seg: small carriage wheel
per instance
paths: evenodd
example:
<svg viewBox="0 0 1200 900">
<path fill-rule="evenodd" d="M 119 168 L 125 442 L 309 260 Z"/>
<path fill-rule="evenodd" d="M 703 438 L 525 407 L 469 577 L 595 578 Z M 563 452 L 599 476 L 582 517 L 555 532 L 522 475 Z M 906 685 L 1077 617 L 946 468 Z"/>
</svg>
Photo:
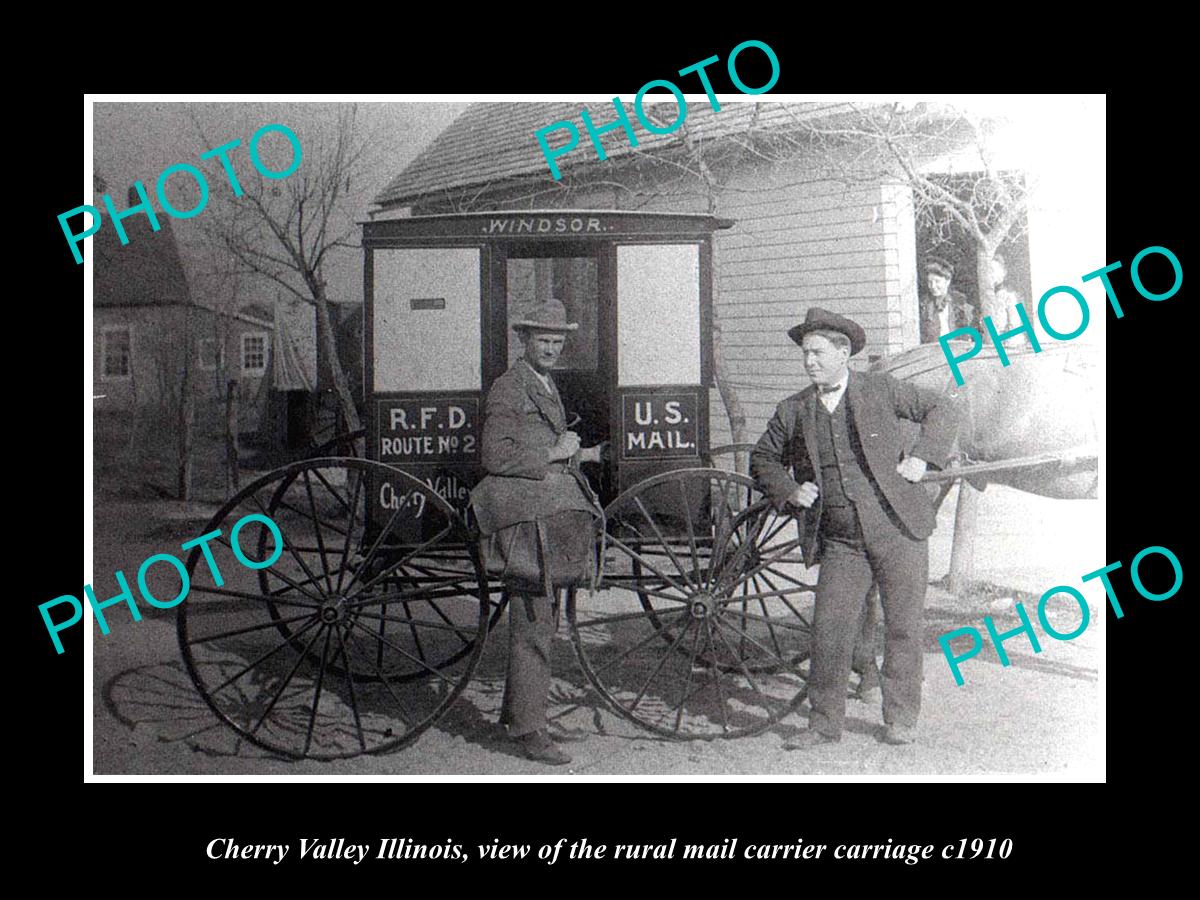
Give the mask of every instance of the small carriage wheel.
<svg viewBox="0 0 1200 900">
<path fill-rule="evenodd" d="M 177 634 L 185 666 L 198 691 L 218 717 L 252 743 L 285 757 L 330 759 L 390 751 L 409 744 L 438 719 L 464 689 L 482 651 L 490 605 L 487 581 L 461 516 L 426 484 L 399 470 L 374 462 L 345 457 L 296 461 L 258 479 L 229 500 L 205 527 L 205 534 L 220 533 L 193 549 L 187 561 L 191 592 L 177 611 Z M 408 583 L 395 579 L 417 563 L 430 574 Z"/>
<path fill-rule="evenodd" d="M 406 600 L 396 604 L 382 603 L 377 611 L 379 635 L 367 640 L 374 648 L 369 659 L 359 658 L 352 661 L 351 674 L 360 681 L 375 682 L 385 676 L 399 682 L 424 679 L 428 670 L 409 666 L 405 658 L 388 653 L 383 637 L 389 624 L 408 628 L 412 642 L 412 651 L 429 667 L 442 671 L 475 652 L 475 640 L 445 615 L 442 605 L 468 596 L 474 602 L 476 590 L 475 573 L 470 557 L 475 546 L 462 543 L 445 543 L 419 553 L 383 574 L 382 588 L 411 594 L 425 584 L 432 584 L 437 590 L 422 609 L 444 623 L 458 627 L 453 640 L 441 645 L 422 639 L 420 628 L 409 624 L 418 601 Z M 274 517 L 281 508 L 303 516 L 306 512 L 293 505 L 297 500 L 302 508 L 306 499 L 302 489 L 311 488 L 312 482 L 304 486 L 305 470 L 301 469 L 280 480 L 268 506 L 268 515 Z M 303 652 L 305 645 L 287 609 L 267 599 L 268 613 L 276 620 L 279 633 L 291 641 L 296 650 Z M 259 581 L 263 596 L 273 598 L 283 586 L 270 570 L 259 570 Z M 389 561 L 386 548 L 376 556 L 362 576 L 364 581 L 374 582 L 376 574 L 387 566 Z M 505 608 L 505 599 L 491 603 L 487 631 L 494 628 Z M 257 559 L 266 558 L 271 549 L 269 532 L 264 528 L 260 534 Z M 330 670 L 341 674 L 340 661 L 336 658 L 326 663 Z M 340 440 L 361 438 L 363 431 L 341 436 Z M 417 483 L 410 475 L 401 472 L 401 479 L 407 484 Z M 289 491 L 299 495 L 288 500 Z M 317 654 L 318 648 L 311 648 L 307 652 Z M 489 594 L 500 592 L 498 585 Z M 299 478 L 301 486 L 294 487 Z"/>
<path fill-rule="evenodd" d="M 740 592 L 737 620 L 739 634 L 734 644 L 736 657 L 699 655 L 707 661 L 733 669 L 745 668 L 752 672 L 776 672 L 779 658 L 799 663 L 807 659 L 810 651 L 811 613 L 803 610 L 800 595 L 815 592 L 815 583 L 802 580 L 803 561 L 798 542 L 790 537 L 798 532 L 792 516 L 779 515 L 754 487 L 739 476 L 729 484 L 736 512 L 727 537 L 732 550 L 724 556 L 722 582 L 729 591 Z M 682 653 L 688 649 L 674 643 L 675 632 L 659 619 L 654 597 L 639 587 L 661 580 L 646 571 L 639 557 L 629 559 L 636 591 L 650 622 L 659 628 L 662 639 Z M 750 640 L 751 635 L 773 647 L 774 655 L 762 655 Z M 654 554 L 653 548 L 645 548 L 639 556 Z M 700 566 L 708 565 L 702 550 Z M 737 552 L 743 543 L 748 545 L 745 551 Z M 783 544 L 782 552 L 774 552 Z"/>
<path fill-rule="evenodd" d="M 314 445 L 304 452 L 303 458 L 344 457 L 365 458 L 365 449 L 366 429 L 361 428 L 354 431 L 341 433 L 323 442 Z"/>
<path fill-rule="evenodd" d="M 788 628 L 799 633 L 807 627 L 782 618 L 767 622 L 749 605 L 776 595 L 755 586 L 755 577 L 799 546 L 799 537 L 773 541 L 766 556 L 755 557 L 765 546 L 767 518 L 760 507 L 744 502 L 753 493 L 753 482 L 744 476 L 716 469 L 689 469 L 663 473 L 639 483 L 616 498 L 606 510 L 611 561 L 605 565 L 604 590 L 593 596 L 581 591 L 567 603 L 573 643 L 586 676 L 617 713 L 654 733 L 681 740 L 735 737 L 757 733 L 779 721 L 803 701 L 807 689 L 800 655 L 770 641 L 769 634 Z"/>
</svg>

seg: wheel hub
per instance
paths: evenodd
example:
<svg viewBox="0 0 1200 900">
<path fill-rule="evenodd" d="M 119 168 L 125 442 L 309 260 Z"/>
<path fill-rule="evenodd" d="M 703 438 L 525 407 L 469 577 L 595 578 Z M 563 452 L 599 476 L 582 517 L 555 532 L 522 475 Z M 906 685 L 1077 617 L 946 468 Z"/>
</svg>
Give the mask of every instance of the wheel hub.
<svg viewBox="0 0 1200 900">
<path fill-rule="evenodd" d="M 704 619 L 709 617 L 715 612 L 716 606 L 715 599 L 711 593 L 702 591 L 692 596 L 690 603 L 690 611 L 693 618 L 698 619 Z"/>
<path fill-rule="evenodd" d="M 328 624 L 341 624 L 346 618 L 347 614 L 345 598 L 340 597 L 325 601 L 322 605 L 320 611 L 320 616 L 323 623 Z"/>
</svg>

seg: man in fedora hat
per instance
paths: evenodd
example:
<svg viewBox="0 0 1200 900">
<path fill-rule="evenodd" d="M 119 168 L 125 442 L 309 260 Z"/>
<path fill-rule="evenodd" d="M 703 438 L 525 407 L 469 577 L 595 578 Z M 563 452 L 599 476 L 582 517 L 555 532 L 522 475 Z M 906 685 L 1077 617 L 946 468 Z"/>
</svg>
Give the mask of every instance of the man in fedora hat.
<svg viewBox="0 0 1200 900">
<path fill-rule="evenodd" d="M 788 334 L 803 350 L 805 369 L 814 384 L 781 402 L 751 456 L 751 472 L 778 510 L 805 509 L 801 540 L 805 562 L 820 564 L 814 612 L 809 688 L 812 711 L 809 728 L 784 744 L 786 749 L 801 749 L 841 739 L 853 652 L 867 595 L 874 582 L 880 587 L 885 626 L 885 650 L 882 677 L 884 740 L 889 743 L 911 743 L 918 718 L 922 683 L 923 602 L 927 585 L 928 539 L 936 523 L 931 499 L 919 483 L 929 464 L 943 466 L 954 442 L 960 417 L 954 400 L 884 374 L 848 370 L 849 358 L 863 349 L 867 338 L 858 323 L 815 306 Z M 900 418 L 921 423 L 920 436 L 907 457 L 903 454 Z"/>
<path fill-rule="evenodd" d="M 523 346 L 523 355 L 493 383 L 488 393 L 481 445 L 481 461 L 487 476 L 471 494 L 483 530 L 529 520 L 552 510 L 593 510 L 593 503 L 577 480 L 566 471 L 569 461 L 600 462 L 602 445 L 581 449 L 579 436 L 567 428 L 565 411 L 551 373 L 561 354 L 568 334 L 579 326 L 568 322 L 563 302 L 553 298 L 524 310 L 510 324 Z M 508 584 L 510 623 L 509 658 L 501 721 L 526 757 L 559 766 L 572 760 L 551 738 L 546 729 L 546 709 L 551 676 L 550 658 L 556 623 L 554 604 L 547 591 L 531 592 L 526 585 Z"/>
<path fill-rule="evenodd" d="M 964 295 L 951 287 L 955 267 L 945 256 L 930 254 L 925 263 L 926 276 L 920 295 L 920 339 L 922 343 L 936 342 L 940 336 L 963 327 L 978 327 L 975 307 L 967 301 Z"/>
</svg>

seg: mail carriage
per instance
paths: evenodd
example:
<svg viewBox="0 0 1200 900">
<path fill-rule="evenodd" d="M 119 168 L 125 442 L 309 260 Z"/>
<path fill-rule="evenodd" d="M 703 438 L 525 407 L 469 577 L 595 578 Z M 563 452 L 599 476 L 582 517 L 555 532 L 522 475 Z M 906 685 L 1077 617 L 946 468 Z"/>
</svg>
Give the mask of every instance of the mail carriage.
<svg viewBox="0 0 1200 900">
<path fill-rule="evenodd" d="M 517 308 L 558 297 L 580 329 L 569 338 L 554 378 L 585 446 L 609 440 L 611 451 L 601 465 L 582 467 L 605 506 L 605 519 L 595 528 L 600 583 L 566 593 L 564 614 L 581 671 L 605 703 L 623 718 L 667 738 L 708 739 L 756 734 L 786 716 L 804 699 L 811 598 L 794 519 L 777 515 L 726 455 L 709 446 L 712 387 L 712 236 L 733 222 L 703 215 L 558 210 L 428 216 L 364 222 L 364 432 L 335 440 L 317 453 L 258 478 L 226 503 L 205 531 L 218 534 L 188 557 L 191 593 L 178 612 L 178 637 L 187 671 L 213 712 L 246 739 L 283 757 L 324 759 L 390 751 L 415 741 L 465 690 L 508 600 L 502 583 L 486 576 L 467 504 L 477 479 L 486 391 L 521 351 L 509 324 Z"/>
</svg>

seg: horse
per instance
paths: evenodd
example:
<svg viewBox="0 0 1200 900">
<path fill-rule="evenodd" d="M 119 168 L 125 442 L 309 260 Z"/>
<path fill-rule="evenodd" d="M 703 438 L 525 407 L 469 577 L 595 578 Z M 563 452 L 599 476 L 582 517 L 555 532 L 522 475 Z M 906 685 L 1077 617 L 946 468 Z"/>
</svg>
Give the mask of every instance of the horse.
<svg viewBox="0 0 1200 900">
<path fill-rule="evenodd" d="M 1037 352 L 1025 346 L 1006 350 L 1010 364 L 1003 366 L 995 347 L 987 346 L 962 367 L 963 385 L 956 385 L 940 343 L 924 344 L 874 361 L 870 368 L 956 398 L 964 411 L 954 464 L 943 476 L 931 475 L 948 487 L 952 476 L 961 476 L 979 490 L 994 482 L 1046 497 L 1070 499 L 1096 498 L 1098 483 L 1098 448 L 1101 434 L 1103 357 L 1100 346 L 1083 341 L 1054 343 Z M 961 357 L 966 341 L 950 341 L 951 352 Z M 918 426 L 905 423 L 908 435 L 914 442 Z"/>
</svg>

